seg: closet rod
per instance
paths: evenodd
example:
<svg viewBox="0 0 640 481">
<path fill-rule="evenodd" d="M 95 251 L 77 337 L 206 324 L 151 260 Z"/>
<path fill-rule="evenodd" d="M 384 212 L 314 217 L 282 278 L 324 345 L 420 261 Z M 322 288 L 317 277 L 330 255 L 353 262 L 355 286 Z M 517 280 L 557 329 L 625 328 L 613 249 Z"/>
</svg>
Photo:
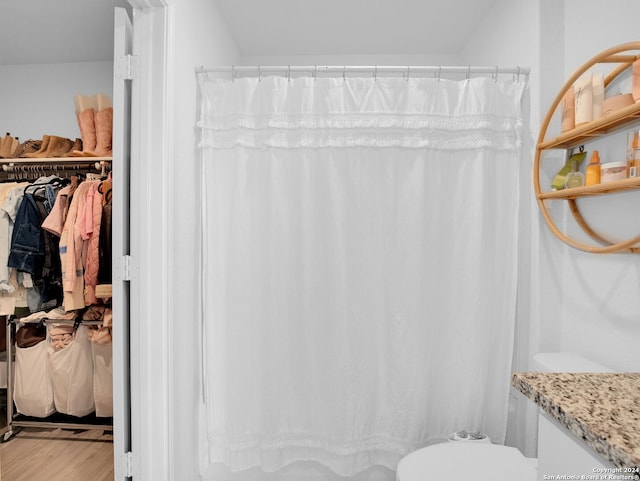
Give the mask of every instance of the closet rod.
<svg viewBox="0 0 640 481">
<path fill-rule="evenodd" d="M 314 75 L 318 74 L 333 73 L 341 74 L 350 73 L 366 73 L 371 75 L 394 73 L 407 75 L 418 74 L 432 74 L 438 77 L 443 74 L 456 74 L 467 75 L 488 74 L 492 75 L 505 74 L 521 75 L 528 76 L 530 72 L 530 68 L 518 67 L 476 66 L 350 66 L 321 66 L 317 65 L 305 66 L 257 66 L 230 66 L 204 67 L 196 68 L 196 73 L 234 73 L 252 74 L 281 73 L 288 75 L 293 73 Z"/>
</svg>

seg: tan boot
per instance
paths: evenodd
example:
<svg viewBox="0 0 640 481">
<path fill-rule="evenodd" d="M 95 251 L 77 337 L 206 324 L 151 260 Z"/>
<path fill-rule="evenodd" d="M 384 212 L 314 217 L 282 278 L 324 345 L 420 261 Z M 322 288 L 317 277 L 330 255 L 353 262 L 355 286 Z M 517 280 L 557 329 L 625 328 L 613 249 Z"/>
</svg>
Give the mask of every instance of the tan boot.
<svg viewBox="0 0 640 481">
<path fill-rule="evenodd" d="M 44 135 L 39 149 L 37 151 L 33 152 L 25 153 L 24 156 L 26 158 L 32 158 L 43 157 L 46 155 L 39 155 L 43 153 L 47 150 L 50 140 L 50 136 L 48 135 Z"/>
<path fill-rule="evenodd" d="M 110 157 L 112 154 L 112 134 L 113 112 L 112 103 L 110 97 L 104 94 L 96 94 L 92 99 L 95 110 L 94 116 L 94 120 L 96 135 L 96 148 L 92 149 L 85 147 L 84 151 L 86 156 Z"/>
<path fill-rule="evenodd" d="M 83 148 L 74 150 L 72 153 L 73 156 L 84 156 L 84 150 L 95 150 L 96 146 L 96 130 L 94 120 L 95 113 L 92 107 L 77 113 L 76 114 L 82 140 Z"/>
<path fill-rule="evenodd" d="M 67 155 L 71 150 L 73 146 L 73 142 L 70 139 L 57 136 L 50 136 L 50 140 L 48 148 L 42 157 L 62 157 Z"/>
<path fill-rule="evenodd" d="M 76 138 L 72 145 L 71 149 L 63 155 L 66 157 L 70 157 L 74 156 L 74 152 L 81 152 L 83 149 L 83 143 L 81 139 L 80 138 Z"/>
<path fill-rule="evenodd" d="M 19 137 L 15 137 L 12 143 L 11 154 L 11 158 L 15 158 L 16 157 L 15 152 L 19 146 L 20 144 Z"/>
<path fill-rule="evenodd" d="M 4 138 L 0 141 L 0 158 L 10 158 L 13 150 L 14 150 L 13 146 L 14 140 L 11 136 L 9 132 L 7 132 Z"/>
<path fill-rule="evenodd" d="M 96 146 L 94 150 L 87 149 L 83 151 L 85 156 L 109 157 L 112 156 L 112 135 L 113 113 L 113 107 L 108 107 L 95 112 L 94 119 L 96 131 Z"/>
</svg>

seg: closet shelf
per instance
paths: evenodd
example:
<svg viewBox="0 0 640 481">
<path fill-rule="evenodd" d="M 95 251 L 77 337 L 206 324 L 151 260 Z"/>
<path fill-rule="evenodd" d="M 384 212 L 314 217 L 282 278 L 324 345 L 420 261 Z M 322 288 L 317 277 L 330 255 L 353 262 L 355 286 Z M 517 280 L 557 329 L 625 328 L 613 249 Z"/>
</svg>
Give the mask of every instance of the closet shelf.
<svg viewBox="0 0 640 481">
<path fill-rule="evenodd" d="M 10 158 L 0 159 L 0 164 L 34 164 L 38 163 L 53 164 L 70 164 L 94 162 L 112 162 L 113 157 L 86 157 L 65 157 L 43 158 Z"/>
<path fill-rule="evenodd" d="M 602 195 L 620 192 L 628 190 L 636 190 L 640 188 L 640 177 L 635 177 L 617 181 L 613 181 L 601 184 L 571 188 L 567 188 L 562 190 L 556 191 L 541 192 L 537 197 L 542 200 L 547 199 L 574 199 L 582 197 Z"/>
</svg>

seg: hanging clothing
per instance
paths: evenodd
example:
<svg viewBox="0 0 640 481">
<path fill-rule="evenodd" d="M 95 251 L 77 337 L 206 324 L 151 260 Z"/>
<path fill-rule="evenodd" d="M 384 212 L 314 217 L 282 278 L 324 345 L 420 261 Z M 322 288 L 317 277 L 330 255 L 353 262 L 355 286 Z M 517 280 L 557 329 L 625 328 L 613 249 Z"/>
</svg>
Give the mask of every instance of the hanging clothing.
<svg viewBox="0 0 640 481">
<path fill-rule="evenodd" d="M 98 282 L 101 284 L 112 284 L 112 190 L 108 181 L 109 187 L 105 181 L 104 185 L 103 202 L 100 232 L 99 251 L 99 263 Z"/>
<path fill-rule="evenodd" d="M 60 252 L 62 268 L 62 275 L 64 295 L 63 304 L 66 311 L 84 308 L 85 305 L 84 298 L 84 268 L 82 264 L 82 259 L 83 245 L 79 229 L 76 228 L 76 224 L 86 201 L 86 194 L 91 186 L 91 182 L 82 182 L 77 188 L 71 201 L 61 236 L 60 241 Z"/>
<path fill-rule="evenodd" d="M 32 194 L 26 192 L 17 212 L 11 243 L 11 248 L 8 260 L 8 266 L 32 274 L 40 274 L 44 260 L 44 243 L 42 237 L 40 215 L 35 201 Z"/>
<path fill-rule="evenodd" d="M 98 282 L 100 239 L 100 232 L 103 210 L 102 199 L 102 195 L 99 190 L 101 182 L 94 182 L 87 191 L 87 199 L 82 214 L 79 219 L 81 239 L 86 243 L 86 253 L 84 261 L 84 296 L 86 305 L 96 304 L 99 302 L 95 294 L 95 288 Z"/>
</svg>

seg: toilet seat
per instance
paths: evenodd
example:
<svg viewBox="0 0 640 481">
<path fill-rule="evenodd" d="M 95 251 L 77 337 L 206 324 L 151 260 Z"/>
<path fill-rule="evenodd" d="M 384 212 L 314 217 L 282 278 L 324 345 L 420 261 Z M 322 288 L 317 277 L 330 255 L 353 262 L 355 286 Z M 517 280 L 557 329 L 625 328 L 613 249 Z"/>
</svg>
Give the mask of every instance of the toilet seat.
<svg viewBox="0 0 640 481">
<path fill-rule="evenodd" d="M 411 453 L 402 459 L 398 465 L 396 477 L 397 481 L 424 481 L 463 480 L 472 479 L 478 481 L 535 481 L 537 477 L 537 471 L 516 448 L 491 444 L 467 442 L 447 442 L 426 447 Z"/>
</svg>

